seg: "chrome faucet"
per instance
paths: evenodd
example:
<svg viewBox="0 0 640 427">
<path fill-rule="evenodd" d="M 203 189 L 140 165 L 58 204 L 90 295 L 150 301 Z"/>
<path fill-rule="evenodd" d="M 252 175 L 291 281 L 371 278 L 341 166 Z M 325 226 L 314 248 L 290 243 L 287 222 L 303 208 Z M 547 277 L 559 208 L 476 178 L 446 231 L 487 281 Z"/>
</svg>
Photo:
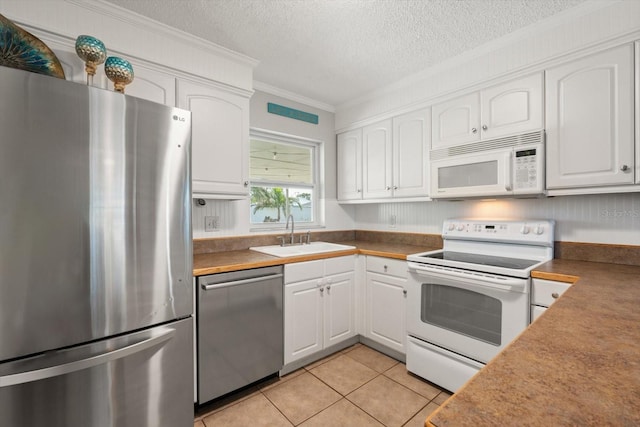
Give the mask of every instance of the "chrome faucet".
<svg viewBox="0 0 640 427">
<path fill-rule="evenodd" d="M 291 227 L 290 240 L 290 244 L 294 244 L 294 220 L 293 215 L 290 214 L 287 218 L 287 220 L 285 230 L 288 230 L 289 224 L 289 220 L 291 220 Z"/>
</svg>

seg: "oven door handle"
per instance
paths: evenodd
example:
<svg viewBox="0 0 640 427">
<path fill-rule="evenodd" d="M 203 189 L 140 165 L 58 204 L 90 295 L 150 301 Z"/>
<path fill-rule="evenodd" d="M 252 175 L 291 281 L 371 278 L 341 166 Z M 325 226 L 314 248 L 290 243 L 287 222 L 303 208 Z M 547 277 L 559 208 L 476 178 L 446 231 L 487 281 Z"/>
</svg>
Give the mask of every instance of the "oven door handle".
<svg viewBox="0 0 640 427">
<path fill-rule="evenodd" d="M 496 276 L 485 273 L 454 269 L 446 267 L 421 265 L 419 266 L 414 263 L 409 263 L 409 271 L 417 274 L 421 276 L 434 277 L 451 280 L 460 278 L 466 281 L 475 281 L 477 285 L 500 290 L 526 292 L 527 279 L 506 277 L 507 276 Z"/>
</svg>

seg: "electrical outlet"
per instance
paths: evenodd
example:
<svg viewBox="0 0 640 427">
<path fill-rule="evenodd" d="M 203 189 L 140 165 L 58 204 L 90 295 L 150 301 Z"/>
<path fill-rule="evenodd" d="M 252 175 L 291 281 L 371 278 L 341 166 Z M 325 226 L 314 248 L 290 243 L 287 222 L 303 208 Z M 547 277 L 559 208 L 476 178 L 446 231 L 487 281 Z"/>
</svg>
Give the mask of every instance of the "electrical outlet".
<svg viewBox="0 0 640 427">
<path fill-rule="evenodd" d="M 396 216 L 395 214 L 391 214 L 389 218 L 389 228 L 396 228 L 397 221 Z"/>
<path fill-rule="evenodd" d="M 218 231 L 219 229 L 219 216 L 205 216 L 205 232 L 209 232 Z"/>
</svg>

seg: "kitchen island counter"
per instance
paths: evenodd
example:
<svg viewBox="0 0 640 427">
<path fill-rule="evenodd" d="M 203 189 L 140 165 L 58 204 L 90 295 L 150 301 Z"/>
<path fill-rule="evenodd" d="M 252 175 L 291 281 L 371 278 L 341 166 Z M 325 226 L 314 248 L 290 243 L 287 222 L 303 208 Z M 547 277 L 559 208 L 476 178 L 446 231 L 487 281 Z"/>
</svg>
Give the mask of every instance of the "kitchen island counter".
<svg viewBox="0 0 640 427">
<path fill-rule="evenodd" d="M 554 260 L 544 264 L 532 273 L 534 277 L 575 283 L 537 320 L 467 383 L 427 420 L 426 426 L 495 425 L 509 426 L 514 425 L 544 426 L 553 425 L 640 425 L 640 308 L 640 266 L 621 265 L 567 260 Z"/>
</svg>

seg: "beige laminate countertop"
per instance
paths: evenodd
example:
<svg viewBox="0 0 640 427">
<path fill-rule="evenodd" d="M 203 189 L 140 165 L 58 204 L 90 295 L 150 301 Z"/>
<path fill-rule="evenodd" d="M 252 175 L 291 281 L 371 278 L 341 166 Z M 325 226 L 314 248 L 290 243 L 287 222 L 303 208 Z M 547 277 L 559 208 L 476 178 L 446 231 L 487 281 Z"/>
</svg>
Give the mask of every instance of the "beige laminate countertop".
<svg viewBox="0 0 640 427">
<path fill-rule="evenodd" d="M 300 256 L 280 258 L 249 250 L 228 251 L 194 255 L 193 266 L 193 275 L 198 276 L 254 268 L 285 264 L 354 254 L 361 254 L 379 256 L 404 260 L 410 254 L 439 249 L 437 248 L 403 244 L 394 244 L 364 241 L 343 241 L 338 243 L 355 247 L 357 249 Z"/>
<path fill-rule="evenodd" d="M 635 266 L 564 260 L 554 260 L 543 265 L 532 273 L 533 277 L 571 282 L 577 280 L 548 310 L 445 403 L 425 424 L 439 427 L 454 426 L 587 426 L 595 425 L 640 426 L 640 266 Z"/>
</svg>

